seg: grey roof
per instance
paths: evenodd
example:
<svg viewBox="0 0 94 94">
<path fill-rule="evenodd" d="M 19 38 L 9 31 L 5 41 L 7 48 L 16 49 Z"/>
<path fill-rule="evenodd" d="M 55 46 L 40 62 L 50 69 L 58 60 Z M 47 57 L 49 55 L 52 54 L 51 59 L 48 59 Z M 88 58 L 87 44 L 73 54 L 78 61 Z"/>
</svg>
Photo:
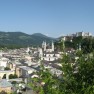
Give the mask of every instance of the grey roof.
<svg viewBox="0 0 94 94">
<path fill-rule="evenodd" d="M 0 66 L 0 70 L 4 70 L 4 66 Z"/>
<path fill-rule="evenodd" d="M 5 79 L 1 79 L 3 80 L 0 80 L 0 87 L 6 87 L 4 88 L 8 87 L 12 87 L 12 84 Z"/>
<path fill-rule="evenodd" d="M 61 67 L 58 65 L 57 66 L 58 62 L 61 62 L 59 60 L 51 61 L 45 61 L 44 59 L 43 64 L 51 66 L 54 68 L 61 70 L 63 68 Z"/>
</svg>

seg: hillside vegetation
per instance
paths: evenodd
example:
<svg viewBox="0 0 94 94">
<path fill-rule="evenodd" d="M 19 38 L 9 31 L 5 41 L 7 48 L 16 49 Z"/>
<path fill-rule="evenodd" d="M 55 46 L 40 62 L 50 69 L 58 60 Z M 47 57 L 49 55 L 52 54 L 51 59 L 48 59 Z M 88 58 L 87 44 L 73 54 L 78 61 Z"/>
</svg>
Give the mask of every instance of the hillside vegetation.
<svg viewBox="0 0 94 94">
<path fill-rule="evenodd" d="M 19 47 L 23 46 L 21 47 L 26 46 L 31 46 L 31 45 L 35 46 L 42 45 L 40 44 L 44 41 L 49 42 L 51 42 L 52 40 L 55 41 L 55 39 L 50 37 L 48 37 L 42 34 L 38 33 L 33 34 L 31 35 L 20 32 L 0 32 L 0 47 L 10 47 L 8 48 L 13 47 Z"/>
</svg>

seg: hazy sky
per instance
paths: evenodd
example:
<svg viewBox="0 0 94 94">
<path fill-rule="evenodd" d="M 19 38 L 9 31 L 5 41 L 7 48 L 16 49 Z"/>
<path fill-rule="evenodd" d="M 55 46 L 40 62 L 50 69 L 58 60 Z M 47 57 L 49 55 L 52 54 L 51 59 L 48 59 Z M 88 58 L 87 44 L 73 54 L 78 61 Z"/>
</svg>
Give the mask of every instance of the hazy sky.
<svg viewBox="0 0 94 94">
<path fill-rule="evenodd" d="M 20 31 L 24 32 L 28 34 L 37 33 L 41 33 L 45 34 L 49 36 L 56 37 L 67 34 L 69 34 L 82 31 L 82 30 L 86 32 L 92 32 L 90 33 L 94 34 L 94 0 L 0 0 L 0 31 Z"/>
</svg>

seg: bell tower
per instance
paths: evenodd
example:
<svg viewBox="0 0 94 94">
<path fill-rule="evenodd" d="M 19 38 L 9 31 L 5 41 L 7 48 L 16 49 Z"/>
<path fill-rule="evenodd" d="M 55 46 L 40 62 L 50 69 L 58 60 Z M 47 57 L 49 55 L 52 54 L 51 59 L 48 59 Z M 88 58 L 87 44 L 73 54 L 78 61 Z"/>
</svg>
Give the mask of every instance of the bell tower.
<svg viewBox="0 0 94 94">
<path fill-rule="evenodd" d="M 52 40 L 52 51 L 54 51 L 54 42 Z"/>
<path fill-rule="evenodd" d="M 46 45 L 47 47 L 46 42 L 46 40 L 44 43 L 44 51 L 46 51 Z"/>
<path fill-rule="evenodd" d="M 46 42 L 47 41 L 43 41 L 42 46 L 43 50 L 46 51 L 46 45 L 47 47 Z"/>
</svg>

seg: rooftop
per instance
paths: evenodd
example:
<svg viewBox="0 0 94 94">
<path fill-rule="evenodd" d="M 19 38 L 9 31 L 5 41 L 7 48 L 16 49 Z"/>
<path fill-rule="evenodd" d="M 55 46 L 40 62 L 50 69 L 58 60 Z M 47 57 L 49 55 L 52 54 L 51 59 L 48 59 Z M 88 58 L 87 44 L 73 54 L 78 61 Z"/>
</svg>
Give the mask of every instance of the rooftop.
<svg viewBox="0 0 94 94">
<path fill-rule="evenodd" d="M 3 80 L 0 80 L 0 87 L 6 88 L 7 87 L 12 87 L 12 84 L 5 79 L 1 79 Z"/>
</svg>

